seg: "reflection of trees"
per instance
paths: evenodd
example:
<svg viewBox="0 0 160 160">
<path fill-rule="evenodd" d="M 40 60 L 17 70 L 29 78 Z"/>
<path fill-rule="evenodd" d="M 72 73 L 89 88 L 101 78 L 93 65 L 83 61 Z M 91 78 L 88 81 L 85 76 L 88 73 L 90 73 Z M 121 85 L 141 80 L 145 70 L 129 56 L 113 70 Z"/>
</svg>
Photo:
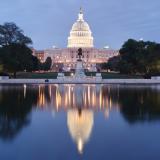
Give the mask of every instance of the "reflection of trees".
<svg viewBox="0 0 160 160">
<path fill-rule="evenodd" d="M 30 118 L 29 114 L 31 110 L 33 104 L 37 104 L 36 103 L 38 93 L 37 91 L 39 90 L 27 90 L 26 93 L 25 97 L 24 95 L 24 91 L 23 87 L 19 87 L 21 86 L 17 87 L 10 87 L 9 89 L 5 88 L 6 89 L 1 89 L 0 94 L 0 138 L 4 139 L 5 140 L 13 139 L 16 135 L 23 127 L 27 126 L 30 122 Z"/>
<path fill-rule="evenodd" d="M 3 86 L 0 90 L 0 138 L 7 140 L 13 139 L 21 130 L 22 128 L 27 126 L 30 122 L 30 112 L 33 106 L 37 106 L 38 109 L 45 108 L 54 109 L 58 112 L 61 108 L 66 110 L 79 108 L 86 109 L 90 109 L 96 111 L 100 110 L 104 112 L 105 116 L 108 118 L 111 110 L 116 110 L 121 112 L 124 117 L 128 122 L 133 123 L 139 121 L 145 121 L 160 120 L 160 90 L 153 89 L 150 87 L 135 87 L 135 88 L 120 86 L 122 87 L 116 86 L 118 85 L 112 86 L 106 85 L 102 86 L 86 85 L 82 85 L 78 87 L 78 89 L 76 85 L 45 85 L 33 86 L 29 86 L 25 87 L 19 86 Z"/>
<path fill-rule="evenodd" d="M 119 103 L 121 107 L 120 108 L 121 112 L 125 118 L 126 119 L 131 123 L 138 121 L 150 121 L 160 119 L 160 91 L 156 90 L 152 90 L 154 89 L 147 87 L 149 88 L 120 88 L 119 91 Z"/>
<path fill-rule="evenodd" d="M 107 100 L 111 99 L 111 101 L 115 104 L 113 105 L 118 104 L 119 90 L 120 89 L 116 86 L 112 86 L 104 85 L 104 87 L 103 85 L 101 89 L 102 91 L 102 95 L 103 99 L 109 99 Z"/>
</svg>

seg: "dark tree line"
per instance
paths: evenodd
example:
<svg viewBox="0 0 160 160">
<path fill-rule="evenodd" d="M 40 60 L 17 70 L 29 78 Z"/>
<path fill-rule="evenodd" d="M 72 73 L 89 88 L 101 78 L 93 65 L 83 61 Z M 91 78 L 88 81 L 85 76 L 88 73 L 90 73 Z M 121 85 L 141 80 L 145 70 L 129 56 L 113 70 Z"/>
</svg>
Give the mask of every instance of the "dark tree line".
<svg viewBox="0 0 160 160">
<path fill-rule="evenodd" d="M 42 69 L 45 70 L 49 70 L 51 66 L 52 63 L 51 58 L 47 58 L 46 62 L 42 64 L 40 62 L 37 57 L 36 57 L 32 55 L 32 51 L 29 46 L 31 43 L 32 45 L 32 40 L 28 37 L 24 35 L 24 33 L 16 24 L 12 23 L 5 23 L 4 25 L 0 25 L 0 69 L 6 72 L 14 73 L 15 78 L 18 71 L 28 71 L 26 72 L 34 71 Z"/>
<path fill-rule="evenodd" d="M 120 50 L 120 55 L 116 57 L 111 58 L 106 65 L 106 68 L 115 71 L 119 71 L 120 73 L 131 74 L 139 74 L 143 75 L 150 74 L 160 74 L 160 44 L 153 42 L 146 41 L 148 42 L 141 41 L 137 41 L 132 39 L 129 39 L 128 41 L 124 43 L 124 44 Z"/>
<path fill-rule="evenodd" d="M 50 70 L 52 65 L 52 61 L 51 57 L 47 57 L 46 61 L 43 63 L 41 63 L 40 67 L 39 65 L 39 70 L 43 70 L 46 71 Z"/>
<path fill-rule="evenodd" d="M 24 45 L 32 44 L 32 40 L 29 37 L 25 36 L 23 30 L 22 30 L 17 26 L 15 25 L 17 24 L 11 23 L 4 23 L 4 25 L 0 25 L 0 46 L 8 46 L 13 44 L 17 44 Z"/>
</svg>

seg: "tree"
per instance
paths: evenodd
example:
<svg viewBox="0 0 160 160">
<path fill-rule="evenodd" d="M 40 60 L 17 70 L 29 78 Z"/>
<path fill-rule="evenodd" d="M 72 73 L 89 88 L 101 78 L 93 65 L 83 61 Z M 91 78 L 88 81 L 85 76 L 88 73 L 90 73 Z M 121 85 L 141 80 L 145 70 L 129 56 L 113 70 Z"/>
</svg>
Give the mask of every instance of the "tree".
<svg viewBox="0 0 160 160">
<path fill-rule="evenodd" d="M 29 37 L 25 36 L 22 30 L 13 23 L 5 23 L 4 25 L 0 25 L 0 61 L 1 69 L 3 66 L 3 70 L 8 72 L 12 72 L 14 73 L 14 77 L 16 77 L 16 72 L 21 71 L 33 71 L 38 70 L 40 65 L 40 61 L 34 56 L 32 54 L 32 50 L 27 45 L 32 43 L 32 41 Z"/>
<path fill-rule="evenodd" d="M 36 71 L 40 69 L 41 63 L 37 57 L 33 56 L 32 57 L 32 71 Z"/>
<path fill-rule="evenodd" d="M 5 46 L 13 44 L 18 44 L 25 45 L 32 44 L 32 40 L 28 37 L 24 35 L 23 30 L 20 29 L 16 24 L 12 23 L 4 23 L 4 25 L 0 25 L 0 46 Z"/>
<path fill-rule="evenodd" d="M 108 69 L 107 63 L 100 63 L 102 64 L 97 64 L 97 69 L 100 70 L 104 70 Z"/>
<path fill-rule="evenodd" d="M 120 56 L 116 56 L 111 58 L 110 58 L 107 63 L 106 66 L 107 69 L 114 71 L 118 71 L 119 69 Z"/>
<path fill-rule="evenodd" d="M 47 57 L 46 61 L 43 63 L 43 70 L 47 71 L 51 69 L 52 61 L 51 57 Z"/>
<path fill-rule="evenodd" d="M 16 72 L 21 71 L 25 71 L 23 70 L 30 71 L 35 70 L 37 68 L 38 62 L 37 58 L 32 55 L 32 50 L 25 45 L 15 44 L 10 44 L 12 45 L 5 46 L 0 49 L 0 56 L 2 59 L 3 65 L 3 69 L 4 67 L 5 71 L 12 72 L 14 73 L 14 77 L 16 77 Z"/>
<path fill-rule="evenodd" d="M 128 40 L 128 41 L 124 43 L 124 44 L 120 50 L 120 56 L 119 69 L 121 73 L 134 74 L 147 74 L 160 73 L 160 44 L 154 43 L 156 42 L 151 42 L 147 41 L 147 42 L 142 41 L 138 41 L 131 39 Z"/>
<path fill-rule="evenodd" d="M 120 71 L 124 73 L 132 74 L 136 73 L 141 70 L 144 70 L 141 68 L 144 68 L 143 64 L 145 63 L 140 62 L 144 57 L 143 58 L 145 50 L 142 50 L 145 48 L 143 42 L 138 42 L 135 40 L 129 39 L 128 41 L 124 43 L 124 44 L 120 50 L 121 61 L 120 62 Z M 123 69 L 124 67 L 124 71 Z"/>
</svg>

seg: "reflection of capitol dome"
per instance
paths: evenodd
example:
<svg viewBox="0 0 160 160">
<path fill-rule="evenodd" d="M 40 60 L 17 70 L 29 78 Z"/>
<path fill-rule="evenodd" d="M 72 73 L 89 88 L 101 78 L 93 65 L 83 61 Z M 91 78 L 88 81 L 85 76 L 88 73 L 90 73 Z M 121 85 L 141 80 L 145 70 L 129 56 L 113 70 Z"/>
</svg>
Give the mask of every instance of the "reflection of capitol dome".
<svg viewBox="0 0 160 160">
<path fill-rule="evenodd" d="M 92 130 L 93 124 L 93 112 L 89 110 L 83 110 L 79 112 L 78 110 L 69 110 L 67 116 L 67 122 L 70 134 L 73 139 L 77 144 L 77 146 L 79 153 L 82 153 L 83 151 L 83 147 L 84 145 L 88 140 L 90 136 Z"/>
<path fill-rule="evenodd" d="M 68 39 L 68 45 L 69 49 L 71 47 L 87 47 L 85 48 L 89 47 L 93 47 L 93 40 L 92 33 L 88 24 L 87 25 L 87 21 L 86 23 L 83 18 L 83 13 L 81 8 L 78 18 L 78 19 L 73 25 L 70 33 L 70 37 Z"/>
</svg>

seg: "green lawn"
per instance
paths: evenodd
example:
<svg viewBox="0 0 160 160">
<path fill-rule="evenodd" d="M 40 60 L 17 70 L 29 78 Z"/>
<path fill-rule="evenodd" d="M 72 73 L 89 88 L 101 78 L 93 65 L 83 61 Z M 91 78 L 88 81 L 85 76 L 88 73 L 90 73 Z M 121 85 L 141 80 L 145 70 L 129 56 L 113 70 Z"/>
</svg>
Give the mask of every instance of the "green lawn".
<svg viewBox="0 0 160 160">
<path fill-rule="evenodd" d="M 53 72 L 43 73 L 36 73 L 24 72 L 21 72 L 17 73 L 17 79 L 56 79 L 58 74 L 57 72 Z M 65 76 L 70 76 L 71 74 L 71 72 L 65 72 L 65 74 L 64 72 Z"/>
<path fill-rule="evenodd" d="M 59 73 L 54 72 L 44 73 L 33 73 L 23 72 L 19 72 L 21 73 L 17 73 L 17 79 L 56 79 L 58 74 Z"/>
<path fill-rule="evenodd" d="M 17 74 L 17 79 L 20 79 L 18 78 L 23 79 L 56 79 L 58 74 L 57 72 L 41 73 L 32 73 L 20 72 L 18 73 Z M 141 76 L 130 75 L 126 75 L 115 73 L 110 73 L 102 72 L 102 78 L 105 79 L 139 79 L 144 77 Z M 96 74 L 96 72 L 86 72 L 86 75 L 89 76 L 95 76 Z M 65 75 L 66 76 L 70 76 L 71 74 L 70 72 L 66 72 Z"/>
<path fill-rule="evenodd" d="M 104 79 L 137 79 L 144 78 L 142 76 L 134 75 L 126 75 L 117 73 L 113 73 L 101 72 L 103 80 Z M 95 76 L 96 74 L 96 72 L 87 72 L 86 75 L 89 76 Z"/>
</svg>

